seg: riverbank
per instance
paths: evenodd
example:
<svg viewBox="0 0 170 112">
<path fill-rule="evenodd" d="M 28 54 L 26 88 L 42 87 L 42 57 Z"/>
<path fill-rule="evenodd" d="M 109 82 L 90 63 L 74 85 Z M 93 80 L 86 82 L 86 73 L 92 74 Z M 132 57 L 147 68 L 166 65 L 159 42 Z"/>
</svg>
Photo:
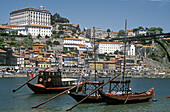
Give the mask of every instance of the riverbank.
<svg viewBox="0 0 170 112">
<path fill-rule="evenodd" d="M 163 75 L 127 75 L 124 77 L 129 78 L 170 78 L 170 74 L 167 74 Z M 4 75 L 0 74 L 0 78 L 7 78 L 22 77 L 27 77 L 27 74 L 18 74 Z M 62 77 L 63 77 L 66 78 L 64 77 L 78 78 L 80 77 L 80 75 L 68 74 L 63 74 Z M 99 75 L 103 78 L 110 78 L 116 76 L 112 74 L 113 75 Z M 93 77 L 93 78 L 96 76 L 92 75 L 89 75 L 84 77 Z"/>
<path fill-rule="evenodd" d="M 17 74 L 13 75 L 0 75 L 0 78 L 10 78 L 19 77 L 17 78 L 22 77 L 27 77 L 27 75 L 26 74 L 22 75 L 24 74 Z"/>
</svg>

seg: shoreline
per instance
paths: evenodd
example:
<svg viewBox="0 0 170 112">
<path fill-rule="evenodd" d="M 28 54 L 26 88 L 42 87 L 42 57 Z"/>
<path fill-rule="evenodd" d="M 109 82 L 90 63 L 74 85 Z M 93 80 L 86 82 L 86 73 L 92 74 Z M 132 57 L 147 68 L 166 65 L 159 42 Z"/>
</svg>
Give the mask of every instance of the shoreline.
<svg viewBox="0 0 170 112">
<path fill-rule="evenodd" d="M 168 75 L 161 76 L 153 75 L 155 76 L 150 76 L 144 75 L 146 76 L 136 75 L 132 75 L 134 76 L 130 75 L 125 77 L 126 78 L 170 78 L 170 74 L 166 74 Z M 19 74 L 5 75 L 0 74 L 0 78 L 26 78 L 27 76 L 27 74 Z M 72 75 L 68 74 L 70 75 L 63 74 L 62 77 L 65 78 L 78 78 L 81 76 L 77 75 Z M 116 75 L 106 75 L 108 76 L 104 75 L 100 77 L 97 76 L 97 78 L 111 78 L 115 76 Z M 96 76 L 84 76 L 89 78 L 93 78 Z"/>
</svg>

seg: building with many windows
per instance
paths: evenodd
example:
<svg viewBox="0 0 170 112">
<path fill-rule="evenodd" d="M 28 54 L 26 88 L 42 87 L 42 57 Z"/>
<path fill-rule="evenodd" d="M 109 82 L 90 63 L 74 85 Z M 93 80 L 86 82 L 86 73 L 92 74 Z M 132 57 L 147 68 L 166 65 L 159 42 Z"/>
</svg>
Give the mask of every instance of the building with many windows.
<svg viewBox="0 0 170 112">
<path fill-rule="evenodd" d="M 69 48 L 75 48 L 80 51 L 88 51 L 86 50 L 92 51 L 92 45 L 90 41 L 88 41 L 90 40 L 86 38 L 82 38 L 78 37 L 80 38 L 64 38 L 63 42 L 64 46 L 64 47 Z"/>
<path fill-rule="evenodd" d="M 37 9 L 30 7 L 25 8 L 16 10 L 10 13 L 10 24 L 9 28 L 10 27 L 14 30 L 18 31 L 18 34 L 26 35 L 30 34 L 35 37 L 36 36 L 40 35 L 41 36 L 45 37 L 46 36 L 51 36 L 51 13 L 47 10 L 44 9 L 41 5 L 39 9 Z"/>
<path fill-rule="evenodd" d="M 14 25 L 10 26 L 12 29 L 18 31 L 18 34 L 26 35 L 31 34 L 33 36 L 38 36 L 39 35 L 45 37 L 47 34 L 47 36 L 51 36 L 51 26 L 43 25 L 32 24 L 30 25 Z"/>
<path fill-rule="evenodd" d="M 120 51 L 121 50 L 121 46 L 125 45 L 124 44 L 123 42 L 101 42 L 100 41 L 99 45 L 98 49 L 99 48 L 98 52 L 100 53 L 98 54 L 103 54 L 108 53 L 106 54 L 112 53 L 113 54 L 116 50 Z"/>
<path fill-rule="evenodd" d="M 38 9 L 37 9 L 30 7 L 25 8 L 16 10 L 11 12 L 10 15 L 10 25 L 27 25 L 34 24 L 43 25 L 47 25 L 47 26 L 51 25 L 51 13 L 47 10 L 44 9 L 43 6 L 39 6 L 41 7 Z"/>
</svg>

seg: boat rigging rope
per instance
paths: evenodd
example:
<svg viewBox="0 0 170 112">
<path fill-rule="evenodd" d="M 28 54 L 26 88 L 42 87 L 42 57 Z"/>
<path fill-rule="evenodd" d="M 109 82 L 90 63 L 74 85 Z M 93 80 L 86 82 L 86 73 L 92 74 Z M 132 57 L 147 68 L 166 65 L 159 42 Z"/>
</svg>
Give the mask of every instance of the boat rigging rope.
<svg viewBox="0 0 170 112">
<path fill-rule="evenodd" d="M 125 105 L 129 97 L 128 93 L 127 96 L 127 97 L 124 103 Z"/>
<path fill-rule="evenodd" d="M 81 80 L 82 76 L 81 74 L 79 81 L 78 80 L 78 84 L 79 84 Z M 79 89 L 79 85 L 78 85 L 76 90 L 76 94 L 77 93 Z"/>
</svg>

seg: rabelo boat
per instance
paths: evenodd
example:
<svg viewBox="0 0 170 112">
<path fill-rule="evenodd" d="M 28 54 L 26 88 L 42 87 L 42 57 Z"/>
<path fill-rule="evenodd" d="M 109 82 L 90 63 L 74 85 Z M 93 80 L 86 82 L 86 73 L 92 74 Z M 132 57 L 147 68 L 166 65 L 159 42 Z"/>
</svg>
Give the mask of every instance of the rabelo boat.
<svg viewBox="0 0 170 112">
<path fill-rule="evenodd" d="M 121 80 L 113 80 L 109 82 L 109 91 L 108 93 L 104 93 L 100 88 L 98 91 L 101 96 L 107 104 L 118 104 L 135 103 L 150 101 L 148 100 L 155 96 L 154 88 L 153 88 L 150 90 L 144 92 L 138 93 L 133 93 L 130 89 L 129 87 L 131 80 L 125 80 L 125 76 L 126 62 L 126 37 L 125 35 L 124 41 L 125 45 L 124 46 L 124 63 L 123 72 Z M 125 30 L 126 32 L 127 23 L 127 19 L 125 22 Z"/>
<path fill-rule="evenodd" d="M 77 79 L 67 78 L 62 78 L 61 71 L 58 69 L 51 69 L 43 70 L 45 69 L 40 69 L 39 72 L 40 76 L 39 74 L 37 84 L 35 84 L 27 83 L 27 85 L 33 92 L 38 94 L 51 93 L 60 93 L 74 86 L 79 83 L 78 82 Z M 79 91 L 75 88 L 72 90 L 70 91 Z M 81 89 L 81 86 L 78 88 Z"/>
</svg>

